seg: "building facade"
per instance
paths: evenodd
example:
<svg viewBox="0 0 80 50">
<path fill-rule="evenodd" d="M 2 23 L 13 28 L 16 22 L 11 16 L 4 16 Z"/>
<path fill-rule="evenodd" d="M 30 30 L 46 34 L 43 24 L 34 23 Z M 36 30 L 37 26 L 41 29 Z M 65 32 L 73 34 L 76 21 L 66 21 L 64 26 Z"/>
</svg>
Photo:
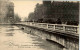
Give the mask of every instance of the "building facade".
<svg viewBox="0 0 80 50">
<path fill-rule="evenodd" d="M 14 18 L 14 4 L 13 3 L 6 0 L 0 0 L 0 23 L 12 23 L 12 22 Z"/>
<path fill-rule="evenodd" d="M 68 22 L 70 24 L 69 22 L 74 23 L 72 22 L 78 22 L 79 24 L 78 20 L 79 22 L 79 2 L 71 2 L 67 1 L 65 2 L 61 2 L 55 1 L 57 2 L 52 2 L 52 14 L 53 18 L 59 19 L 57 18 L 61 19 L 61 21 L 65 23 Z M 78 23 L 76 23 L 76 24 L 77 24 Z"/>
<path fill-rule="evenodd" d="M 47 10 L 46 15 L 48 16 L 44 17 L 53 21 L 56 23 L 58 23 L 54 21 L 57 21 L 58 19 L 61 20 L 61 23 L 68 23 L 66 24 L 70 23 L 69 24 L 71 23 L 78 24 L 79 22 L 78 23 L 79 19 L 79 2 L 75 2 L 65 1 L 52 1 L 54 2 L 48 1 L 43 1 L 43 3 L 47 9 L 46 12 Z"/>
<path fill-rule="evenodd" d="M 14 5 L 11 1 L 8 6 L 8 8 L 7 19 L 9 23 L 14 23 Z"/>
</svg>

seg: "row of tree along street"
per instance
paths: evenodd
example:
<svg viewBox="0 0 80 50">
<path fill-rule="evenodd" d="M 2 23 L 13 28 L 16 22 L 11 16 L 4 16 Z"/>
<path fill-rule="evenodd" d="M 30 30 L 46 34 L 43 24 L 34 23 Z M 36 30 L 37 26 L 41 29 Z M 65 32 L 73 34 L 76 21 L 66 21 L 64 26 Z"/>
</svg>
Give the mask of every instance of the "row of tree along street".
<svg viewBox="0 0 80 50">
<path fill-rule="evenodd" d="M 16 22 L 20 22 L 21 20 L 20 16 L 17 14 L 15 14 L 14 16 L 14 20 L 15 24 Z"/>
<path fill-rule="evenodd" d="M 37 3 L 35 8 L 34 12 L 31 12 L 28 17 L 28 18 L 29 19 L 24 21 L 33 22 L 40 22 L 47 23 L 51 23 L 56 24 L 54 23 L 60 24 L 64 23 L 62 24 L 74 25 L 78 25 L 79 23 L 79 2 L 75 2 L 65 1 L 52 1 L 54 2 L 48 1 L 43 1 L 43 4 L 41 4 Z"/>
</svg>

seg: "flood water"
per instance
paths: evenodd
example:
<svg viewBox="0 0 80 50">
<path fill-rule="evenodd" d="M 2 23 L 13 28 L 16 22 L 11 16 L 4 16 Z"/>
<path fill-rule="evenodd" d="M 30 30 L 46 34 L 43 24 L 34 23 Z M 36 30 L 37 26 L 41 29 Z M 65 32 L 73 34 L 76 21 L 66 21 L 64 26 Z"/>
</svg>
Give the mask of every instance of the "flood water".
<svg viewBox="0 0 80 50">
<path fill-rule="evenodd" d="M 0 25 L 0 50 L 57 50 L 56 48 L 57 48 L 55 43 L 52 43 L 43 39 L 42 39 L 39 37 L 38 36 L 25 33 L 25 32 L 16 26 L 8 25 Z M 59 50 L 61 49 L 58 48 L 58 50 Z"/>
</svg>

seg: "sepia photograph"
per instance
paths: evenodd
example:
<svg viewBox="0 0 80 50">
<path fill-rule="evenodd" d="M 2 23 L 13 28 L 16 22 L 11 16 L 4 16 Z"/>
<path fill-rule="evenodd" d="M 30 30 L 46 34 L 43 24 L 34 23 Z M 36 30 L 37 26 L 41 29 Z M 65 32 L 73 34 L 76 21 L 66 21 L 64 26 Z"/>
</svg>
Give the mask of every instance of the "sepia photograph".
<svg viewBox="0 0 80 50">
<path fill-rule="evenodd" d="M 79 18 L 80 1 L 76 0 L 0 0 L 0 50 L 79 50 L 79 22 L 80 21 Z"/>
</svg>

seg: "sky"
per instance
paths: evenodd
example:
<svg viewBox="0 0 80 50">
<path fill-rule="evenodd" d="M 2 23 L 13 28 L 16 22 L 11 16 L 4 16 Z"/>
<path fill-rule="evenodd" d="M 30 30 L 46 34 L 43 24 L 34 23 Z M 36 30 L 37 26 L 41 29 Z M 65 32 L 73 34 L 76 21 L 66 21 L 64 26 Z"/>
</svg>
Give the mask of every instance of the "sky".
<svg viewBox="0 0 80 50">
<path fill-rule="evenodd" d="M 37 6 L 34 6 L 38 3 L 42 4 L 42 1 L 19 1 L 21 0 L 17 1 L 19 0 L 15 1 L 16 0 L 12 1 L 14 4 L 14 12 L 20 16 L 22 20 L 26 17 L 27 18 L 29 14 L 29 13 L 34 12 L 34 8 Z"/>
</svg>

